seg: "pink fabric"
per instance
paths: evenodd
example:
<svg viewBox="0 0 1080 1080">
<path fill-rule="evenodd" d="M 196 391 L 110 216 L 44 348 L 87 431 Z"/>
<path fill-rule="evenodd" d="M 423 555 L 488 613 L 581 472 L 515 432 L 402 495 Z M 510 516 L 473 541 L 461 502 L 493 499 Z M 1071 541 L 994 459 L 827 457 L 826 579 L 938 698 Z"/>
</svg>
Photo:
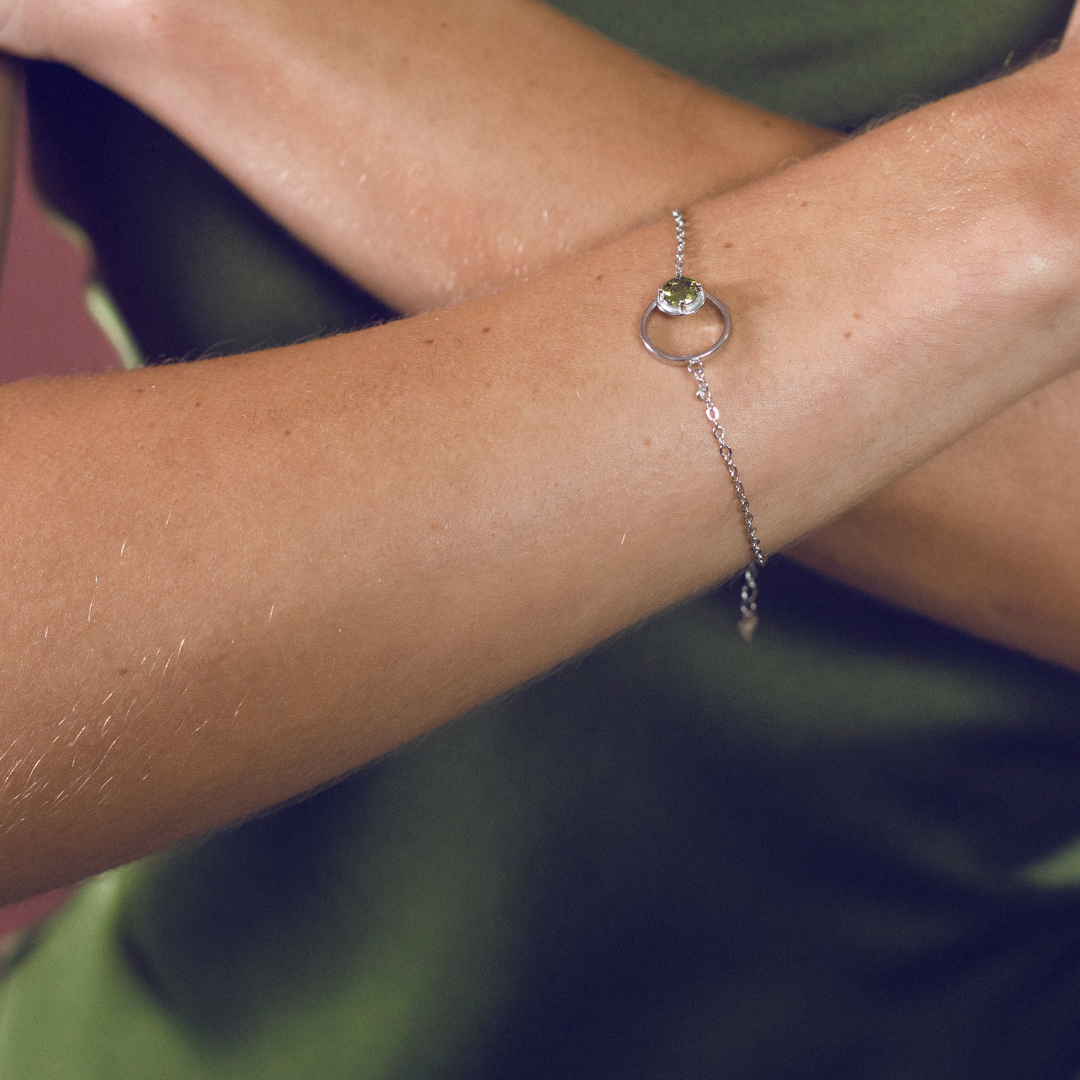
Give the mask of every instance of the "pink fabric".
<svg viewBox="0 0 1080 1080">
<path fill-rule="evenodd" d="M 88 270 L 87 256 L 49 226 L 36 199 L 28 173 L 25 124 L 20 124 L 11 220 L 0 290 L 0 382 L 33 376 L 111 370 L 119 368 L 117 357 L 87 312 L 82 297 Z"/>
<path fill-rule="evenodd" d="M 0 938 L 12 933 L 28 928 L 45 920 L 63 906 L 76 889 L 72 886 L 51 891 L 5 907 L 0 907 Z"/>
</svg>

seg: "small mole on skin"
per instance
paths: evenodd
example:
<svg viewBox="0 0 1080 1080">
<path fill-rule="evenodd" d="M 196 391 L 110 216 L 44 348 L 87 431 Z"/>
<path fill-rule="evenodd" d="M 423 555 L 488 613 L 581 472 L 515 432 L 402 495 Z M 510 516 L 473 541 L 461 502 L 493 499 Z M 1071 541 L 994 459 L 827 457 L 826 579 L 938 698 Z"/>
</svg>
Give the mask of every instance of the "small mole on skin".
<svg viewBox="0 0 1080 1080">
<path fill-rule="evenodd" d="M 597 275 L 595 279 L 598 283 L 599 282 L 603 280 L 603 275 Z"/>
<path fill-rule="evenodd" d="M 808 205 L 808 201 L 804 201 L 801 203 L 801 207 L 807 207 Z"/>
<path fill-rule="evenodd" d="M 118 675 L 125 676 L 129 673 L 129 669 L 122 667 L 118 671 Z"/>
<path fill-rule="evenodd" d="M 433 344 L 434 342 L 434 338 L 423 339 L 423 344 Z"/>
<path fill-rule="evenodd" d="M 291 435 L 291 429 L 285 429 L 283 434 L 285 438 Z"/>
<path fill-rule="evenodd" d="M 727 242 L 722 246 L 726 249 L 730 249 L 734 246 L 733 242 Z"/>
<path fill-rule="evenodd" d="M 490 327 L 486 326 L 482 328 L 482 333 L 486 333 L 490 332 Z"/>
<path fill-rule="evenodd" d="M 847 331 L 844 335 L 845 339 L 849 338 L 853 335 L 851 331 Z"/>
<path fill-rule="evenodd" d="M 646 436 L 643 441 L 643 445 L 647 447 L 651 446 L 652 442 L 651 437 Z"/>
<path fill-rule="evenodd" d="M 861 314 L 857 313 L 853 313 L 853 318 L 856 319 L 861 319 Z"/>
</svg>

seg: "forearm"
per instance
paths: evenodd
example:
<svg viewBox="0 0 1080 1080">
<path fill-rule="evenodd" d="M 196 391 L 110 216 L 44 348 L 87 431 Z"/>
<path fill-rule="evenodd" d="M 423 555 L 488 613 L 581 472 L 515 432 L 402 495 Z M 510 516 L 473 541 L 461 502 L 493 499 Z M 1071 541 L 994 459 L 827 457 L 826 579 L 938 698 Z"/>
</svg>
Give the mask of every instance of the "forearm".
<svg viewBox="0 0 1080 1080">
<path fill-rule="evenodd" d="M 541 5 L 466 3 L 369 12 L 353 3 L 216 8 L 217 22 L 198 4 L 164 11 L 172 33 L 125 24 L 146 62 L 133 66 L 128 53 L 97 52 L 95 72 L 171 123 L 297 232 L 356 277 L 401 306 L 426 309 L 445 299 L 465 299 L 575 256 L 675 206 L 740 183 L 821 148 L 835 137 L 744 106 L 634 57 Z M 1057 662 L 1080 666 L 1080 586 L 1069 572 L 1074 536 L 1080 533 L 1080 480 L 1065 383 L 1045 391 L 1046 409 L 1018 408 L 947 456 L 793 551 L 794 556 L 832 575 L 966 629 Z M 1023 468 L 1002 468 L 999 442 L 1042 456 L 1046 470 L 1038 487 Z M 1028 556 L 1026 537 L 1043 535 L 1039 558 Z M 1050 486 L 1059 498 L 1052 507 L 1033 495 Z"/>
<path fill-rule="evenodd" d="M 1080 378 L 1075 373 L 1035 393 L 791 550 L 793 557 L 841 581 L 996 642 L 1080 671 L 1080 576 L 1075 555 L 1080 531 Z"/>
<path fill-rule="evenodd" d="M 639 315 L 671 267 L 673 233 L 667 221 L 527 284 L 443 312 L 273 353 L 90 379 L 15 384 L 0 391 L 0 433 L 7 475 L 0 545 L 4 690 L 0 711 L 0 858 L 8 898 L 45 888 L 239 817 L 336 776 L 737 570 L 748 558 L 741 516 L 686 374 L 649 359 L 636 335 Z M 1034 389 L 1072 369 L 1079 323 L 1072 106 L 1022 144 L 1014 137 L 1056 97 L 1069 105 L 1077 93 L 1061 64 L 1050 61 L 1009 81 L 980 88 L 693 211 L 688 266 L 731 306 L 735 331 L 709 374 L 768 551 L 828 521 Z"/>
<path fill-rule="evenodd" d="M 543 4 L 525 0 L 408 0 L 392 5 L 323 0 L 305 4 L 142 0 L 135 4 L 88 4 L 86 23 L 69 18 L 56 46 L 59 57 L 113 87 L 176 130 L 303 240 L 400 311 L 429 310 L 497 288 L 591 250 L 657 218 L 672 205 L 687 205 L 830 145 L 837 136 L 790 121 L 716 93 L 614 45 Z"/>
</svg>

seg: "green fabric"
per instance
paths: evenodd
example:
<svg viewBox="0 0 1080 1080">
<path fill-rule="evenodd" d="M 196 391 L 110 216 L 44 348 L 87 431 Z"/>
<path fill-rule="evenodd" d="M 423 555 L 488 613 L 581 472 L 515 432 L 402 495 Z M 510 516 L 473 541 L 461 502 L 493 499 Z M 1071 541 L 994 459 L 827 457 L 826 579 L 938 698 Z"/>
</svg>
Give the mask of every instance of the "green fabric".
<svg viewBox="0 0 1080 1080">
<path fill-rule="evenodd" d="M 178 1077 L 552 1078 L 757 1077 L 903 1078 L 1069 1077 L 1080 1054 L 1080 902 L 1075 889 L 1034 887 L 1024 873 L 1075 835 L 1080 818 L 1078 680 L 777 566 L 767 620 L 751 653 L 734 633 L 734 601 L 722 593 L 672 611 L 553 676 L 481 711 L 296 807 L 97 880 L 8 979 L 0 1011 L 0 1075 L 71 1078 Z"/>
<path fill-rule="evenodd" d="M 1080 1061 L 1080 678 L 893 610 L 776 560 L 764 574 L 762 627 L 751 650 L 734 633 L 736 599 L 725 588 L 681 607 L 300 804 L 97 879 L 42 933 L 0 987 L 0 1074 L 5 1080 L 175 1078 L 656 1080 L 718 1076 L 728 1080 L 984 1080 L 988 1077 L 1074 1080 Z M 193 356 L 364 324 L 373 302 L 295 244 L 183 146 L 112 95 L 53 65 L 31 65 L 28 82 L 38 173 L 49 196 L 92 235 L 107 283 L 148 357 Z M 803 117 L 845 126 L 974 80 L 1061 29 L 1067 4 L 920 4 L 827 2 L 802 11 L 793 4 L 713 5 L 670 0 L 664 7 L 583 3 L 566 9 L 658 59 L 727 90 Z"/>
<path fill-rule="evenodd" d="M 836 129 L 849 129 L 893 111 L 938 98 L 1000 70 L 1013 59 L 1022 58 L 1061 33 L 1071 7 L 1070 0 L 1033 3 L 1028 0 L 812 0 L 712 0 L 708 3 L 679 0 L 651 3 L 620 0 L 556 0 L 554 5 L 629 47 L 695 79 L 788 116 Z"/>
<path fill-rule="evenodd" d="M 119 310 L 143 358 L 151 362 L 209 357 L 293 343 L 299 338 L 354 330 L 394 315 L 300 245 L 203 160 L 147 116 L 103 88 L 60 66 L 35 64 L 27 72 L 27 93 L 33 131 L 33 162 L 39 185 L 57 210 L 80 226 L 96 243 L 96 272 Z"/>
</svg>

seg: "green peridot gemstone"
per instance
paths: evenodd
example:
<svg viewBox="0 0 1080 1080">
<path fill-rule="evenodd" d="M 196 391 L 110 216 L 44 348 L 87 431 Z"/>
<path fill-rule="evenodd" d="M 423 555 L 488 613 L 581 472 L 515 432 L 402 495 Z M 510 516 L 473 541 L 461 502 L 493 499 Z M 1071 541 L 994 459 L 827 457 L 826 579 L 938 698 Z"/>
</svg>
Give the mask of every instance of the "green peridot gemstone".
<svg viewBox="0 0 1080 1080">
<path fill-rule="evenodd" d="M 705 291 L 702 285 L 694 279 L 680 276 L 670 280 L 660 287 L 657 296 L 657 307 L 663 312 L 673 315 L 686 315 L 697 311 L 705 304 Z"/>
</svg>

